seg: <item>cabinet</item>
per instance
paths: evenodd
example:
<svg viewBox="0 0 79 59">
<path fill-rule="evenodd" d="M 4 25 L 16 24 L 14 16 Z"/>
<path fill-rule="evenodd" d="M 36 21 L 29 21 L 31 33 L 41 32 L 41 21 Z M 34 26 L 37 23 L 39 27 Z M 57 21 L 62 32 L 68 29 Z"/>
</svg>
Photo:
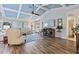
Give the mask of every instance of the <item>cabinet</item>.
<svg viewBox="0 0 79 59">
<path fill-rule="evenodd" d="M 46 36 L 51 37 L 55 37 L 55 29 L 49 28 L 44 28 L 43 31 L 43 35 Z"/>
</svg>

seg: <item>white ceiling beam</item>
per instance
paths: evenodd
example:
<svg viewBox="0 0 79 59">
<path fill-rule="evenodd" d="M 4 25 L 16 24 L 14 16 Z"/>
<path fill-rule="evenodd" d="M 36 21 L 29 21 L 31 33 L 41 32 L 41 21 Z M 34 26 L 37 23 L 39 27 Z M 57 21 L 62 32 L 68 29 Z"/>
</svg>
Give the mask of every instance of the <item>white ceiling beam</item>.
<svg viewBox="0 0 79 59">
<path fill-rule="evenodd" d="M 65 8 L 66 8 L 65 4 L 61 4 L 62 7 Z"/>
<path fill-rule="evenodd" d="M 49 4 L 47 4 L 42 4 L 42 6 L 45 6 Z"/>
<path fill-rule="evenodd" d="M 1 4 L 0 7 L 2 16 L 2 20 L 4 16 L 5 18 L 5 13 L 4 8 Z"/>
<path fill-rule="evenodd" d="M 7 8 L 4 8 L 5 10 L 14 12 L 18 12 L 18 10 L 11 9 Z M 32 15 L 30 13 L 22 12 L 21 10 L 22 15 L 23 14 Z"/>
<path fill-rule="evenodd" d="M 74 10 L 79 8 L 79 4 L 75 4 L 75 5 L 68 6 L 67 9 L 68 10 Z"/>
<path fill-rule="evenodd" d="M 44 8 L 45 7 L 38 5 L 36 5 L 34 6 L 39 7 L 45 10 L 49 10 L 50 9 Z"/>
<path fill-rule="evenodd" d="M 35 11 L 37 12 L 41 7 L 42 6 L 38 7 Z"/>
<path fill-rule="evenodd" d="M 40 17 L 36 19 L 36 20 L 40 20 Z"/>
<path fill-rule="evenodd" d="M 18 12 L 17 10 L 7 8 L 3 8 L 7 11 Z"/>
<path fill-rule="evenodd" d="M 19 17 L 21 12 L 22 6 L 22 4 L 20 4 L 18 13 L 17 16 L 17 20 Z"/>
<path fill-rule="evenodd" d="M 38 8 L 35 10 L 38 11 L 40 8 L 44 8 L 44 10 L 48 10 L 48 9 L 45 9 L 43 6 L 48 5 L 48 4 L 42 4 L 41 6 L 37 6 Z M 36 6 L 36 5 L 35 6 Z"/>
</svg>

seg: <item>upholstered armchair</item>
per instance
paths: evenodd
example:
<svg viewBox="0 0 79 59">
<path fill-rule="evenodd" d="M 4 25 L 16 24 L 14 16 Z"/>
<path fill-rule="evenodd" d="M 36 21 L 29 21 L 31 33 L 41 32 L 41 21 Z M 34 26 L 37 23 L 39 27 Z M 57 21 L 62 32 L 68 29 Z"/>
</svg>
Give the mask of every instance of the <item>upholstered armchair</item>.
<svg viewBox="0 0 79 59">
<path fill-rule="evenodd" d="M 22 36 L 19 29 L 18 29 L 11 28 L 7 30 L 6 33 L 6 34 L 8 38 L 8 44 L 11 45 L 16 45 L 23 44 L 25 41 L 24 36 Z"/>
</svg>

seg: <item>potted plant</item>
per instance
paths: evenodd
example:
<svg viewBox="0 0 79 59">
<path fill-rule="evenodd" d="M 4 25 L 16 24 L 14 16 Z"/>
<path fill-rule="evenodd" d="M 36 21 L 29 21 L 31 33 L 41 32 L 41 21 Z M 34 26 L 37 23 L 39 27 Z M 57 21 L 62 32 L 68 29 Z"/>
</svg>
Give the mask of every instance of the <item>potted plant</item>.
<svg viewBox="0 0 79 59">
<path fill-rule="evenodd" d="M 76 33 L 78 33 L 79 31 L 79 24 L 77 24 L 75 28 L 72 30 Z"/>
<path fill-rule="evenodd" d="M 64 28 L 61 26 L 57 26 L 57 28 L 55 28 L 59 31 L 57 32 L 61 32 L 61 28 L 62 29 Z"/>
</svg>

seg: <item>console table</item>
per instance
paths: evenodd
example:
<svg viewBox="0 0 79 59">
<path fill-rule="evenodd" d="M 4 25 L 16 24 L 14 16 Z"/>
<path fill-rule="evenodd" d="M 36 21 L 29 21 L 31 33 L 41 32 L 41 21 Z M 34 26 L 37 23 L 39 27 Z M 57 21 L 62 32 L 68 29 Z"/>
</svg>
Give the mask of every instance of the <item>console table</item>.
<svg viewBox="0 0 79 59">
<path fill-rule="evenodd" d="M 43 30 L 43 35 L 46 36 L 51 37 L 55 37 L 55 29 L 49 28 L 43 28 L 42 32 Z"/>
</svg>

